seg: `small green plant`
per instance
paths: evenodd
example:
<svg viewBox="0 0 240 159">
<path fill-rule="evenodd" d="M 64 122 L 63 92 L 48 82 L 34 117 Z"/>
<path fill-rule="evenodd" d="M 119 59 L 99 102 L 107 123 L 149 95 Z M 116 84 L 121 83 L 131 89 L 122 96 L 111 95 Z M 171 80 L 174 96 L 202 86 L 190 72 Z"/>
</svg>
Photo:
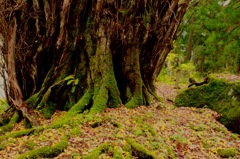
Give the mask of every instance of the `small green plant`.
<svg viewBox="0 0 240 159">
<path fill-rule="evenodd" d="M 66 77 L 65 76 L 64 80 L 67 81 L 67 85 L 72 85 L 71 93 L 74 93 L 76 91 L 76 87 L 79 83 L 79 79 L 74 77 L 73 75 L 70 75 Z"/>
</svg>

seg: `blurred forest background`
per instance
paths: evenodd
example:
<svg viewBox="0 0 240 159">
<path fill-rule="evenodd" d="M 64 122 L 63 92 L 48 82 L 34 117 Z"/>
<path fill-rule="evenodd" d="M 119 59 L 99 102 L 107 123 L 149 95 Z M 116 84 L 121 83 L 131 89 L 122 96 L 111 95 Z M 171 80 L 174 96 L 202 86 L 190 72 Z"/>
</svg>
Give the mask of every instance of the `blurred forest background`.
<svg viewBox="0 0 240 159">
<path fill-rule="evenodd" d="M 201 1 L 197 1 L 191 5 L 184 18 L 181 25 L 177 40 L 174 43 L 174 48 L 169 54 L 165 63 L 165 70 L 162 71 L 160 77 L 162 82 L 166 76 L 172 75 L 176 75 L 177 70 L 181 70 L 181 75 L 187 79 L 192 76 L 197 77 L 202 74 L 209 72 L 214 73 L 223 73 L 240 74 L 240 18 L 240 2 L 237 0 L 230 0 L 224 1 L 214 0 L 210 1 L 206 0 Z"/>
</svg>

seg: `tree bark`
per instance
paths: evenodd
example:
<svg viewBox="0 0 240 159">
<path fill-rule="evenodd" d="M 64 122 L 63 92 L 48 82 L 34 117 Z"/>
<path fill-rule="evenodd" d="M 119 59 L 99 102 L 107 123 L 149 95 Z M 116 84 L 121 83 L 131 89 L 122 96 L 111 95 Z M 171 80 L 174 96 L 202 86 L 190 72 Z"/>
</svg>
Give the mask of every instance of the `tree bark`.
<svg viewBox="0 0 240 159">
<path fill-rule="evenodd" d="M 17 81 L 16 75 L 15 57 L 14 59 L 15 51 L 16 36 L 17 26 L 17 22 L 15 17 L 14 16 L 13 22 L 13 26 L 9 29 L 10 34 L 10 38 L 8 42 L 7 57 L 8 75 L 9 84 L 11 85 L 11 95 L 10 101 L 12 104 L 16 109 L 21 111 L 24 117 L 28 119 L 35 127 L 36 125 L 37 127 L 38 123 L 28 112 L 28 108 L 27 108 L 25 103 L 24 103 L 22 94 L 21 90 Z"/>
<path fill-rule="evenodd" d="M 149 105 L 152 99 L 157 97 L 154 84 L 156 78 L 160 72 L 167 55 L 172 48 L 172 42 L 176 37 L 176 33 L 190 0 L 186 0 L 181 3 L 177 0 L 157 1 L 149 1 L 151 0 L 139 1 L 88 0 L 78 1 L 64 0 L 60 2 L 47 0 L 43 1 L 35 0 L 31 3 L 21 2 L 19 3 L 6 0 L 6 4 L 10 4 L 17 7 L 11 11 L 17 13 L 16 20 L 18 24 L 16 32 L 16 52 L 15 56 L 11 58 L 16 60 L 16 81 L 20 85 L 19 89 L 14 82 L 10 84 L 12 90 L 17 91 L 15 97 L 25 100 L 30 107 L 40 110 L 46 117 L 50 117 L 56 109 L 64 110 L 68 110 L 76 103 L 84 97 L 89 97 L 88 103 L 83 110 L 88 108 L 92 112 L 97 112 L 101 111 L 106 107 L 117 107 L 123 104 L 129 108 L 133 108 L 139 105 Z M 6 22 L 8 16 L 11 18 L 10 12 L 6 9 Z"/>
<path fill-rule="evenodd" d="M 204 55 L 202 55 L 199 68 L 199 71 L 202 72 L 204 71 L 204 65 L 206 56 Z"/>
</svg>

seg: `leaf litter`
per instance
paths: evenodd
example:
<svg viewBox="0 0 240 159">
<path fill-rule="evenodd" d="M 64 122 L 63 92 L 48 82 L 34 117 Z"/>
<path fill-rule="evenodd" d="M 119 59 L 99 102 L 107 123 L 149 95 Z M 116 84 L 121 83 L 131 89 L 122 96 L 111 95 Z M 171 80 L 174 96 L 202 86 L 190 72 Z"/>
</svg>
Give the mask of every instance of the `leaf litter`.
<svg viewBox="0 0 240 159">
<path fill-rule="evenodd" d="M 53 120 L 58 118 L 64 112 L 59 112 L 55 113 L 52 119 L 43 121 L 46 124 L 46 129 L 38 133 L 34 133 L 28 136 L 24 136 L 16 138 L 11 138 L 1 141 L 0 150 L 0 158 L 7 159 L 15 158 L 21 154 L 43 146 L 50 146 L 56 144 L 64 136 L 68 136 L 68 147 L 54 159 L 71 158 L 80 158 L 91 153 L 95 148 L 104 143 L 108 143 L 114 147 L 123 149 L 127 142 L 127 139 L 131 138 L 152 152 L 156 158 L 208 158 L 215 159 L 222 158 L 218 152 L 223 149 L 231 148 L 236 150 L 235 158 L 240 158 L 240 144 L 239 135 L 230 132 L 221 124 L 217 120 L 220 116 L 215 112 L 206 108 L 186 108 L 184 107 L 176 108 L 169 103 L 165 103 L 164 106 L 141 106 L 134 109 L 128 109 L 124 107 L 116 108 L 107 108 L 105 112 L 93 115 L 84 114 L 75 116 L 71 119 L 70 123 L 59 128 L 47 128 Z M 112 158 L 113 154 L 107 151 L 98 158 Z M 123 151 L 123 156 L 127 156 L 127 152 Z M 131 158 L 138 158 L 136 155 Z M 170 89 L 164 89 L 169 91 Z M 15 130 L 20 128 L 15 128 Z"/>
</svg>

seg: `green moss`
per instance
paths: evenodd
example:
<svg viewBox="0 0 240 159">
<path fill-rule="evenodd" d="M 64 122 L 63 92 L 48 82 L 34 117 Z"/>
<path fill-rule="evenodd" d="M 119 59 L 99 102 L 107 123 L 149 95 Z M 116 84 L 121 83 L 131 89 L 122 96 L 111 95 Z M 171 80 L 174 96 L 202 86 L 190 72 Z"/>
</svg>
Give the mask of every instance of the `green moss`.
<svg viewBox="0 0 240 159">
<path fill-rule="evenodd" d="M 171 147 L 167 146 L 166 147 L 166 148 L 170 157 L 170 158 L 174 159 L 178 159 L 177 158 L 174 153 Z"/>
<path fill-rule="evenodd" d="M 187 139 L 185 137 L 178 134 L 174 134 L 170 136 L 170 139 L 177 141 L 182 144 L 187 144 Z"/>
<path fill-rule="evenodd" d="M 149 125 L 143 125 L 143 129 L 144 127 L 145 131 L 149 131 L 150 132 L 152 136 L 156 136 L 157 134 L 157 133 L 154 128 Z"/>
<path fill-rule="evenodd" d="M 131 145 L 129 144 L 127 144 L 129 143 L 124 140 L 124 145 L 122 147 L 123 151 L 127 152 L 127 155 L 128 153 L 131 158 L 132 150 Z"/>
<path fill-rule="evenodd" d="M 81 159 L 96 159 L 103 153 L 108 151 L 111 146 L 107 143 L 104 143 L 102 144 L 93 150 L 92 151 L 89 155 L 83 156 L 83 158 Z"/>
<path fill-rule="evenodd" d="M 235 155 L 238 153 L 237 149 L 233 148 L 225 148 L 223 149 L 218 149 L 218 153 L 221 157 L 226 158 L 237 156 Z"/>
<path fill-rule="evenodd" d="M 239 134 L 232 133 L 231 136 L 233 138 L 236 140 L 238 140 L 240 138 Z"/>
<path fill-rule="evenodd" d="M 189 127 L 193 130 L 197 131 L 201 131 L 206 130 L 206 126 L 204 125 L 196 125 L 198 126 L 194 125 L 190 125 Z"/>
<path fill-rule="evenodd" d="M 54 157 L 58 155 L 59 154 L 64 151 L 64 150 L 67 146 L 67 137 L 63 137 L 59 143 L 55 144 L 50 147 L 46 146 L 41 147 L 25 153 L 17 157 L 17 159 L 23 159 L 38 158 L 40 157 L 41 158 Z"/>
<path fill-rule="evenodd" d="M 138 156 L 140 158 L 150 159 L 154 159 L 156 158 L 151 151 L 147 149 L 142 145 L 136 142 L 134 139 L 130 138 L 131 139 L 127 139 L 128 144 L 131 145 L 132 149 L 134 149 L 135 153 L 136 151 Z"/>
<path fill-rule="evenodd" d="M 31 129 L 22 130 L 18 131 L 16 131 L 9 133 L 4 134 L 6 135 L 0 136 L 0 141 L 2 141 L 6 139 L 11 137 L 12 138 L 23 136 L 31 133 L 36 130 L 35 128 L 31 128 Z"/>
<path fill-rule="evenodd" d="M 117 83 L 115 77 L 113 73 L 113 70 L 111 74 L 110 72 L 107 78 L 107 83 L 106 81 L 107 88 L 109 91 L 109 97 L 108 106 L 111 107 L 119 107 L 122 103 L 120 96 L 120 93 L 118 89 Z"/>
<path fill-rule="evenodd" d="M 65 124 L 69 124 L 70 120 L 79 113 L 81 112 L 88 106 L 92 99 L 91 100 L 92 94 L 92 90 L 89 89 L 77 103 L 73 106 L 72 107 L 65 115 L 60 116 L 57 120 L 53 121 L 51 125 L 50 124 L 49 128 L 56 128 L 61 127 Z"/>
<path fill-rule="evenodd" d="M 108 91 L 104 85 L 100 88 L 100 89 L 97 95 L 96 96 L 95 100 L 92 102 L 94 102 L 92 108 L 90 109 L 90 113 L 96 113 L 101 112 L 107 107 L 108 97 Z"/>
<path fill-rule="evenodd" d="M 135 122 L 136 120 L 136 123 L 140 123 L 138 124 L 144 123 L 145 119 L 145 117 L 137 115 L 138 116 L 132 116 L 132 118 Z"/>
<path fill-rule="evenodd" d="M 130 101 L 125 104 L 126 107 L 130 109 L 137 108 L 135 107 L 139 106 L 143 104 L 143 101 L 142 94 L 141 94 L 137 96 L 133 96 Z"/>
<path fill-rule="evenodd" d="M 9 131 L 13 129 L 15 123 L 17 123 L 19 119 L 19 114 L 16 110 L 15 112 L 10 120 L 8 124 L 0 127 L 0 132 Z"/>
<path fill-rule="evenodd" d="M 68 112 L 67 114 L 75 115 L 82 112 L 84 109 L 85 108 L 87 107 L 91 100 L 92 96 L 92 91 L 90 88 L 79 101 L 73 106 L 71 108 Z"/>
<path fill-rule="evenodd" d="M 240 128 L 236 126 L 240 124 L 237 124 L 240 118 L 240 97 L 239 99 L 240 93 L 240 85 L 237 83 L 228 82 L 222 79 L 218 79 L 212 78 L 209 84 L 193 88 L 188 89 L 178 94 L 175 101 L 176 106 L 186 106 L 199 107 L 197 108 L 203 107 L 207 107 L 218 112 L 218 113 L 222 115 L 221 119 L 220 117 L 220 122 L 230 129 L 234 131 L 235 132 L 240 132 Z"/>
<path fill-rule="evenodd" d="M 33 150 L 34 146 L 36 146 L 36 145 L 33 141 L 29 140 L 31 141 L 27 141 L 26 144 L 28 148 L 28 149 Z"/>
<path fill-rule="evenodd" d="M 33 95 L 25 101 L 28 106 L 34 108 L 36 102 L 38 97 L 39 93 L 36 93 Z"/>
<path fill-rule="evenodd" d="M 54 114 L 55 110 L 55 104 L 53 102 L 49 102 L 47 106 L 44 107 L 41 111 L 42 115 L 47 119 L 50 119 L 53 114 Z"/>
<path fill-rule="evenodd" d="M 124 158 L 122 149 L 120 148 L 122 147 L 116 146 L 114 148 L 113 155 L 113 159 L 123 159 Z"/>
<path fill-rule="evenodd" d="M 0 151 L 3 150 L 8 143 L 8 141 L 4 141 L 0 143 Z"/>
<path fill-rule="evenodd" d="M 74 127 L 73 129 L 72 127 L 71 134 L 71 135 L 75 136 L 79 136 L 81 133 L 81 131 L 79 127 Z"/>
<path fill-rule="evenodd" d="M 139 136 L 143 134 L 144 133 L 141 128 L 137 127 L 135 127 L 134 131 L 134 135 Z"/>
</svg>

